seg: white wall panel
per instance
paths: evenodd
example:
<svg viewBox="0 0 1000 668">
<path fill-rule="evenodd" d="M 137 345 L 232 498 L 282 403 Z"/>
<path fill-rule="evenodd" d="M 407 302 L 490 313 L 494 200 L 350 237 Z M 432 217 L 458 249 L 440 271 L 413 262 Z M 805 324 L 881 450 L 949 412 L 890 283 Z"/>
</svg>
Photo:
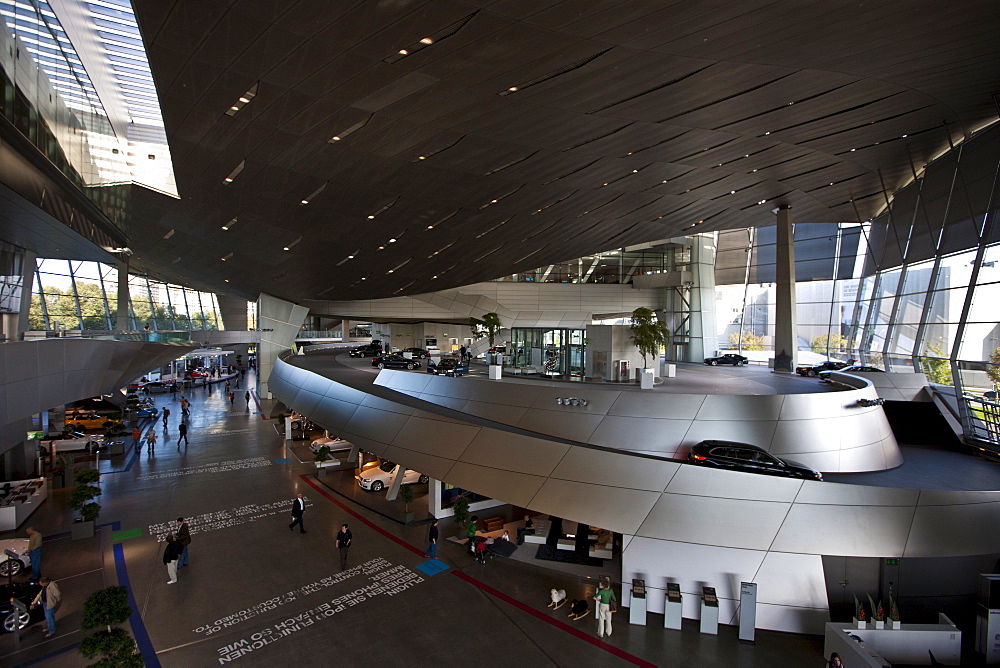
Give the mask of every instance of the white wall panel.
<svg viewBox="0 0 1000 668">
<path fill-rule="evenodd" d="M 574 413 L 532 409 L 528 409 L 515 426 L 524 429 L 542 434 L 547 434 L 581 442 L 587 442 L 601 421 L 601 415 L 586 415 Z"/>
<path fill-rule="evenodd" d="M 730 394 L 720 394 L 716 395 L 707 395 L 696 416 L 696 420 L 727 421 L 744 421 L 748 420 L 765 421 L 776 421 L 779 417 L 782 405 L 785 399 L 785 395 L 762 395 L 754 396 Z"/>
<path fill-rule="evenodd" d="M 565 444 L 547 441 L 491 429 L 480 431 L 461 455 L 461 461 L 468 463 L 526 473 L 548 476 L 572 446 Z"/>
<path fill-rule="evenodd" d="M 645 452 L 655 452 L 665 456 L 671 457 L 683 440 L 691 425 L 691 420 L 639 420 L 623 417 L 605 417 L 598 425 L 588 442 L 597 445 L 630 450 L 641 450 Z"/>
<path fill-rule="evenodd" d="M 393 440 L 393 444 L 414 450 L 437 455 L 450 459 L 457 459 L 476 435 L 478 428 L 461 424 L 412 416 L 406 420 L 400 431 Z"/>
<path fill-rule="evenodd" d="M 344 429 L 350 432 L 364 434 L 370 438 L 388 444 L 392 442 L 407 423 L 410 418 L 401 414 L 388 412 L 364 406 L 356 408 L 346 425 Z"/>
<path fill-rule="evenodd" d="M 627 485 L 635 489 L 660 492 L 683 465 L 677 463 L 653 460 L 644 460 L 634 461 L 630 458 L 624 458 L 616 453 L 578 447 L 570 448 L 562 459 L 551 473 L 549 477 L 593 484 L 614 485 L 618 481 L 628 481 Z"/>
<path fill-rule="evenodd" d="M 634 534 L 659 498 L 659 493 L 560 480 L 548 479 L 530 502 L 532 508 L 578 522 L 588 522 L 592 525 L 612 529 L 617 532 Z M 571 505 L 566 502 L 572 500 Z"/>
<path fill-rule="evenodd" d="M 771 548 L 776 551 L 815 554 L 875 557 L 900 557 L 905 546 L 914 509 L 905 507 L 884 507 L 854 506 L 845 508 L 837 505 L 809 505 L 796 503 L 792 506 Z"/>
<path fill-rule="evenodd" d="M 759 550 L 768 550 L 789 508 L 789 503 L 739 500 L 714 497 L 695 497 L 678 494 L 663 494 L 635 534 L 644 537 L 664 537 L 671 540 L 701 544 Z"/>
<path fill-rule="evenodd" d="M 691 464 L 679 465 L 678 471 L 664 491 L 673 494 L 765 501 L 790 502 L 797 498 L 804 481 L 794 479 L 754 475 L 745 475 L 737 472 L 698 466 Z"/>
<path fill-rule="evenodd" d="M 705 400 L 705 395 L 664 394 L 648 392 L 619 392 L 617 400 L 608 411 L 608 415 L 615 416 L 641 418 L 666 418 L 690 420 L 698 413 Z"/>
<path fill-rule="evenodd" d="M 466 489 L 473 489 L 482 494 L 518 506 L 527 507 L 532 504 L 532 499 L 545 481 L 543 477 L 484 467 L 458 461 L 449 473 L 447 482 Z"/>
</svg>

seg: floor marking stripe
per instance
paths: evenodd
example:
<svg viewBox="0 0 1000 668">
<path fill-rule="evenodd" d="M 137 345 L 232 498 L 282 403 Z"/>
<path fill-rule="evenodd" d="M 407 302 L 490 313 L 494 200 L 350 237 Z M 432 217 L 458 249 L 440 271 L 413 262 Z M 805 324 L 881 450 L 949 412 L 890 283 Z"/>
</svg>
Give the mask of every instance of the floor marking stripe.
<svg viewBox="0 0 1000 668">
<path fill-rule="evenodd" d="M 129 618 L 129 624 L 132 630 L 132 634 L 143 657 L 146 668 L 160 668 L 160 663 L 150 639 L 140 612 L 129 580 L 122 543 L 118 542 L 113 544 L 115 567 L 118 583 L 126 587 L 128 594 L 128 602 L 134 613 Z M 116 521 L 110 524 L 115 532 L 121 529 L 120 522 Z"/>
</svg>

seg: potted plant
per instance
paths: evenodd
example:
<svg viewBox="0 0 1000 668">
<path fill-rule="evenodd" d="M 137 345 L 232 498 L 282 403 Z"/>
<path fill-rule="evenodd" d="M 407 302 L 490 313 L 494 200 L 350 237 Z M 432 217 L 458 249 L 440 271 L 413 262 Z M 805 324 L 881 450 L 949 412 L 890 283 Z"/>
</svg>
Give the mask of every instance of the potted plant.
<svg viewBox="0 0 1000 668">
<path fill-rule="evenodd" d="M 465 538 L 466 534 L 466 527 L 469 516 L 469 503 L 467 498 L 463 495 L 458 495 L 454 501 L 452 506 L 454 517 L 454 521 L 456 529 L 456 535 L 460 538 Z"/>
<path fill-rule="evenodd" d="M 80 518 L 76 519 L 71 527 L 72 540 L 92 537 L 94 533 L 94 525 L 100 511 L 101 506 L 93 500 L 102 493 L 98 487 L 91 486 L 100 478 L 100 473 L 93 469 L 86 469 L 81 471 L 75 476 L 79 485 L 73 489 L 70 498 L 69 505 L 80 512 Z"/>
<path fill-rule="evenodd" d="M 89 659 L 101 658 L 95 665 L 142 668 L 144 664 L 143 658 L 137 651 L 136 643 L 129 633 L 115 625 L 126 621 L 133 612 L 128 602 L 128 589 L 124 586 L 112 586 L 92 593 L 84 602 L 82 629 L 87 630 L 100 627 L 104 628 L 83 639 L 79 647 L 79 653 Z"/>
<path fill-rule="evenodd" d="M 657 360 L 661 348 L 669 344 L 670 340 L 670 332 L 666 323 L 659 321 L 654 311 L 648 308 L 640 307 L 633 311 L 630 322 L 631 339 L 638 349 L 643 358 L 644 368 L 640 376 L 642 389 L 653 389 L 653 376 L 647 363 L 647 357 L 651 356 Z"/>
<path fill-rule="evenodd" d="M 326 464 L 330 458 L 330 449 L 326 446 L 322 446 L 315 453 L 314 459 L 317 469 L 317 476 L 323 476 L 325 473 Z"/>
<path fill-rule="evenodd" d="M 855 607 L 854 623 L 858 629 L 867 629 L 867 615 L 862 603 L 859 602 L 857 596 L 854 597 Z"/>
<path fill-rule="evenodd" d="M 890 596 L 890 608 L 889 615 L 891 628 L 897 630 L 901 628 L 901 624 L 898 607 L 892 596 Z"/>
<path fill-rule="evenodd" d="M 496 335 L 502 327 L 499 315 L 494 312 L 484 313 L 482 318 L 470 318 L 470 329 L 473 337 L 478 338 L 487 337 L 489 342 L 490 350 L 494 348 Z M 501 374 L 502 365 L 496 363 L 496 355 L 492 353 L 486 353 L 489 360 L 489 377 L 492 379 L 499 379 Z"/>
<path fill-rule="evenodd" d="M 868 595 L 869 602 L 872 613 L 872 620 L 874 621 L 875 629 L 884 629 L 885 623 L 885 611 L 881 601 L 876 605 L 873 599 Z"/>
<path fill-rule="evenodd" d="M 414 499 L 414 495 L 411 485 L 404 485 L 400 487 L 399 498 L 404 504 L 404 510 L 403 521 L 406 525 L 413 521 L 414 515 L 410 510 L 409 505 Z"/>
<path fill-rule="evenodd" d="M 118 454 L 122 454 L 124 447 L 125 437 L 127 430 L 119 415 L 115 414 L 110 416 L 109 420 L 105 421 L 102 426 L 104 430 L 104 444 L 108 449 L 108 454 L 113 455 Z"/>
</svg>

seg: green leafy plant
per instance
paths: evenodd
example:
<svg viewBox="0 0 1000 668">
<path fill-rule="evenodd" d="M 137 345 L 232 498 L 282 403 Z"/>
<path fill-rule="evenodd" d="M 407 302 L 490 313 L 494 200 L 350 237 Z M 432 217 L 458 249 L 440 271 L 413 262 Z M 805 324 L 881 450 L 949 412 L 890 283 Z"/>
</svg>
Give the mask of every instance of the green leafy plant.
<svg viewBox="0 0 1000 668">
<path fill-rule="evenodd" d="M 876 605 L 870 594 L 867 595 L 872 613 L 872 617 L 874 621 L 885 621 L 885 612 L 881 601 Z"/>
<path fill-rule="evenodd" d="M 810 347 L 813 352 L 825 355 L 846 352 L 848 348 L 848 339 L 840 334 L 827 334 L 813 337 L 810 342 Z"/>
<path fill-rule="evenodd" d="M 732 332 L 727 336 L 731 347 L 747 351 L 760 351 L 764 350 L 764 341 L 763 337 L 748 333 L 744 333 L 741 340 L 739 332 Z"/>
<path fill-rule="evenodd" d="M 113 586 L 95 592 L 88 597 L 84 603 L 82 629 L 87 630 L 101 627 L 105 627 L 86 638 L 80 643 L 79 652 L 88 659 L 101 658 L 91 666 L 113 667 L 141 668 L 144 664 L 141 654 L 138 653 L 135 641 L 126 631 L 116 626 L 126 621 L 133 612 L 128 602 L 128 589 L 123 586 Z"/>
<path fill-rule="evenodd" d="M 483 315 L 482 319 L 472 317 L 469 324 L 473 337 L 478 338 L 487 337 L 489 342 L 490 348 L 494 347 L 496 334 L 502 329 L 502 325 L 499 315 L 494 312 L 488 312 Z"/>
<path fill-rule="evenodd" d="M 72 490 L 69 502 L 70 507 L 79 510 L 82 521 L 95 521 L 99 514 L 101 506 L 92 500 L 101 494 L 100 488 L 91 485 L 99 480 L 100 473 L 93 469 L 85 469 L 76 474 L 75 478 L 79 485 Z"/>
<path fill-rule="evenodd" d="M 863 605 L 858 599 L 856 595 L 854 596 L 855 608 L 855 618 L 860 621 L 863 621 L 867 619 L 866 611 Z"/>
<path fill-rule="evenodd" d="M 459 495 L 454 501 L 452 507 L 454 515 L 454 519 L 455 525 L 460 535 L 463 535 L 469 516 L 469 500 L 463 495 Z"/>
<path fill-rule="evenodd" d="M 986 374 L 993 384 L 995 392 L 1000 386 L 1000 345 L 989 355 L 989 363 L 986 368 Z"/>
<path fill-rule="evenodd" d="M 890 606 L 889 617 L 891 621 L 899 621 L 900 619 L 898 607 L 893 597 L 890 595 Z"/>
<path fill-rule="evenodd" d="M 404 512 L 409 514 L 409 505 L 414 501 L 414 494 L 410 485 L 403 485 L 400 489 L 399 494 L 399 498 L 404 504 Z"/>
<path fill-rule="evenodd" d="M 669 345 L 671 336 L 667 324 L 659 321 L 654 311 L 648 308 L 640 307 L 633 311 L 630 323 L 631 339 L 638 349 L 643 358 L 643 365 L 648 368 L 647 356 L 657 357 L 661 348 Z"/>
<path fill-rule="evenodd" d="M 929 381 L 936 384 L 945 385 L 953 385 L 953 377 L 950 362 L 940 343 L 934 343 L 926 346 L 925 351 L 925 356 L 919 358 L 920 364 Z"/>
<path fill-rule="evenodd" d="M 314 460 L 319 463 L 327 462 L 330 458 L 330 449 L 326 446 L 321 446 L 315 454 Z"/>
</svg>

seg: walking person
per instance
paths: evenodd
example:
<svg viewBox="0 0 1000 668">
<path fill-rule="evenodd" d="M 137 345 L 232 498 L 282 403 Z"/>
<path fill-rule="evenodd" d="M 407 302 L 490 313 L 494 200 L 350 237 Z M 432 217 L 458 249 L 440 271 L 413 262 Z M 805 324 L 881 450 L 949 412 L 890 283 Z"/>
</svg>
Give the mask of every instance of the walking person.
<svg viewBox="0 0 1000 668">
<path fill-rule="evenodd" d="M 141 449 L 141 445 L 142 433 L 138 425 L 132 429 L 132 446 L 138 449 Z"/>
<path fill-rule="evenodd" d="M 178 517 L 176 522 L 177 524 L 177 530 L 175 534 L 177 542 L 182 546 L 182 552 L 176 567 L 181 568 L 188 565 L 188 550 L 191 540 L 189 528 L 183 517 Z"/>
<path fill-rule="evenodd" d="M 437 559 L 437 543 L 439 535 L 438 520 L 434 519 L 429 529 L 429 533 L 428 537 L 429 545 L 426 551 L 425 556 L 433 559 Z"/>
<path fill-rule="evenodd" d="M 231 405 L 234 403 L 235 393 L 232 391 L 230 391 L 228 397 L 231 404 Z"/>
<path fill-rule="evenodd" d="M 611 603 L 617 601 L 616 596 L 611 586 L 610 581 L 606 578 L 602 578 L 599 588 L 594 597 L 596 604 L 596 614 L 598 622 L 598 637 L 611 636 L 612 630 Z"/>
<path fill-rule="evenodd" d="M 466 348 L 463 344 L 459 349 L 460 355 L 460 361 L 464 361 L 466 357 L 467 352 Z"/>
<path fill-rule="evenodd" d="M 304 499 L 302 493 L 298 493 L 292 503 L 291 513 L 293 520 L 291 524 L 289 524 L 289 529 L 292 530 L 296 524 L 300 527 L 300 532 L 304 534 L 307 533 L 304 528 L 303 516 L 304 512 Z"/>
<path fill-rule="evenodd" d="M 170 413 L 170 408 L 164 407 L 162 415 L 163 415 L 163 426 L 165 432 L 168 428 L 168 424 Z"/>
<path fill-rule="evenodd" d="M 183 551 L 183 549 L 179 542 L 175 538 L 173 534 L 169 534 L 166 538 L 167 544 L 163 556 L 163 563 L 166 565 L 169 577 L 168 584 L 173 584 L 177 582 L 177 563 Z"/>
<path fill-rule="evenodd" d="M 342 525 L 336 537 L 337 546 L 340 554 L 340 570 L 342 571 L 346 569 L 348 553 L 352 540 L 352 533 L 349 529 L 346 523 Z"/>
<path fill-rule="evenodd" d="M 178 434 L 179 434 L 177 442 L 178 448 L 179 450 L 181 440 L 183 439 L 186 446 L 188 445 L 188 439 L 187 432 L 188 430 L 186 422 L 181 422 L 178 428 Z"/>
<path fill-rule="evenodd" d="M 247 408 L 249 411 L 249 404 L 251 397 L 250 392 L 246 390 L 245 395 L 245 399 Z"/>
<path fill-rule="evenodd" d="M 150 428 L 147 433 L 146 438 L 148 449 L 148 455 L 151 455 L 155 453 L 156 435 L 155 429 Z"/>
<path fill-rule="evenodd" d="M 55 635 L 56 630 L 55 613 L 61 601 L 61 592 L 57 584 L 46 576 L 39 579 L 38 584 L 42 587 L 29 607 L 33 608 L 37 605 L 42 605 L 47 625 L 47 632 L 44 637 L 49 638 Z"/>
<path fill-rule="evenodd" d="M 26 527 L 26 532 L 29 537 L 28 548 L 32 572 L 32 582 L 38 582 L 41 577 L 42 537 L 43 536 L 32 527 Z"/>
<path fill-rule="evenodd" d="M 229 380 L 226 380 L 225 383 L 225 389 L 228 393 L 229 392 L 231 388 L 231 384 Z"/>
</svg>

